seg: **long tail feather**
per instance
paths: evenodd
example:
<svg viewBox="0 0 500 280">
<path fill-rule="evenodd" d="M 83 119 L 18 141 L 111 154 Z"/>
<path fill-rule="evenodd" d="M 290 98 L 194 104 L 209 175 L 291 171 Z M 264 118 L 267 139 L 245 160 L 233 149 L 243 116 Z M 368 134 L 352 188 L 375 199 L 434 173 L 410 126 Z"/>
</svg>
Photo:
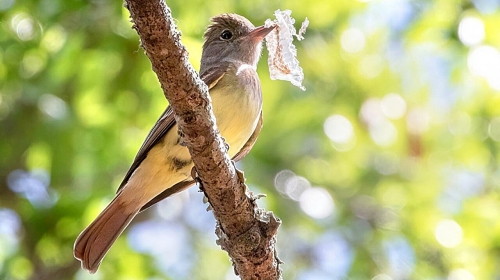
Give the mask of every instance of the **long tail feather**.
<svg viewBox="0 0 500 280">
<path fill-rule="evenodd" d="M 139 209 L 130 211 L 119 202 L 119 194 L 101 213 L 79 236 L 75 242 L 74 249 L 74 256 L 82 262 L 82 268 L 89 270 L 91 274 L 96 272 L 102 260 L 110 248 L 119 236 L 139 211 Z"/>
</svg>

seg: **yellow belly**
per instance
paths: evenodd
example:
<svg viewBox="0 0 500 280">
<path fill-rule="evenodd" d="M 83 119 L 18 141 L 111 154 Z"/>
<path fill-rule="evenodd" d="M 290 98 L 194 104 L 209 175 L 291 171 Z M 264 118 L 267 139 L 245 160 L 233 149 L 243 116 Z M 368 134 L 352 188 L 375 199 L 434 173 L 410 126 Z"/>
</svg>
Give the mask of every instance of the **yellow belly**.
<svg viewBox="0 0 500 280">
<path fill-rule="evenodd" d="M 229 146 L 229 150 L 228 153 L 230 158 L 234 157 L 241 149 L 245 144 L 252 134 L 257 124 L 260 111 L 260 105 L 250 104 L 250 101 L 238 94 L 231 94 L 229 95 L 219 94 L 215 88 L 211 94 L 214 114 L 216 119 L 217 126 L 221 135 Z"/>
</svg>

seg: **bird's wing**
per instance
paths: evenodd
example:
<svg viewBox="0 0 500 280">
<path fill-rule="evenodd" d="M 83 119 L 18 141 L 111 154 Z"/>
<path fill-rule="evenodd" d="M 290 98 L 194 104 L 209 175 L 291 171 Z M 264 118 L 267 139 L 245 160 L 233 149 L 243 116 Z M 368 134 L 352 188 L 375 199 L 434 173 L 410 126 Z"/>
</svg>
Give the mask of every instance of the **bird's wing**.
<svg viewBox="0 0 500 280">
<path fill-rule="evenodd" d="M 176 124 L 172 108 L 168 106 L 153 127 L 149 133 L 141 147 L 138 152 L 131 166 L 125 176 L 117 191 L 118 192 L 124 187 L 134 172 L 139 166 L 146 157 L 150 149 L 160 141 L 165 134 Z"/>
<path fill-rule="evenodd" d="M 222 63 L 219 65 L 215 67 L 210 68 L 200 73 L 200 77 L 205 83 L 208 86 L 209 90 L 213 88 L 222 78 L 226 73 L 229 67 L 229 63 L 225 62 L 227 63 Z"/>
<path fill-rule="evenodd" d="M 169 105 L 160 117 L 151 130 L 145 140 L 137 154 L 131 166 L 127 172 L 117 191 L 118 192 L 124 187 L 134 172 L 146 157 L 148 153 L 164 136 L 176 123 L 172 109 Z M 207 85 L 210 89 L 216 85 L 219 80 L 223 77 L 228 67 L 228 64 L 221 64 L 220 66 L 208 69 L 208 70 L 201 74 L 201 78 Z"/>
</svg>

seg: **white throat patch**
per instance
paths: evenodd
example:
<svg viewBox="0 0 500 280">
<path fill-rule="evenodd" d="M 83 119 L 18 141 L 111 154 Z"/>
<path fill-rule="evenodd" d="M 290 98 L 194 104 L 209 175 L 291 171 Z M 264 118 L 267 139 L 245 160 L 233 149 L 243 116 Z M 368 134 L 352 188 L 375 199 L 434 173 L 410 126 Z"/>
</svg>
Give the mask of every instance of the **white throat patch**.
<svg viewBox="0 0 500 280">
<path fill-rule="evenodd" d="M 256 71 L 256 67 L 253 66 L 248 64 L 241 64 L 238 68 L 236 72 L 236 76 L 237 75 L 241 74 L 241 72 L 247 69 L 254 69 L 252 70 Z"/>
</svg>

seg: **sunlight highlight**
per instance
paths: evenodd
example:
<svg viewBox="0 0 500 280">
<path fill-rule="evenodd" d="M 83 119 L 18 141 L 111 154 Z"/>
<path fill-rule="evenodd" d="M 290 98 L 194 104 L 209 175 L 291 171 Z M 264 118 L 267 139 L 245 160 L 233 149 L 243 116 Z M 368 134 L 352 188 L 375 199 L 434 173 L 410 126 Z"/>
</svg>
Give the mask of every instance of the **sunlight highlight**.
<svg viewBox="0 0 500 280">
<path fill-rule="evenodd" d="M 54 95 L 50 94 L 44 94 L 39 98 L 38 105 L 39 109 L 48 116 L 52 118 L 61 120 L 66 118 L 68 110 L 67 107 L 66 102 L 60 98 Z"/>
<path fill-rule="evenodd" d="M 329 138 L 332 142 L 339 144 L 347 144 L 354 136 L 354 130 L 352 125 L 350 121 L 345 117 L 339 114 L 328 117 L 324 123 L 324 129 L 325 133 Z"/>
<path fill-rule="evenodd" d="M 464 45 L 471 46 L 476 45 L 480 43 L 484 40 L 485 36 L 484 24 L 481 19 L 475 17 L 465 16 L 460 22 L 458 29 L 458 35 L 460 40 Z"/>
<path fill-rule="evenodd" d="M 325 189 L 317 187 L 313 187 L 315 188 L 310 188 L 304 191 L 300 197 L 300 207 L 305 213 L 313 218 L 318 219 L 323 219 L 328 217 L 333 214 L 334 208 L 334 203 L 332 198 L 329 193 Z"/>
<path fill-rule="evenodd" d="M 452 220 L 446 219 L 441 221 L 440 221 L 436 227 L 435 232 L 435 236 L 438 242 L 443 246 L 449 248 L 453 248 L 460 244 L 462 240 L 463 236 L 462 229 L 460 225 Z"/>
<path fill-rule="evenodd" d="M 491 87 L 495 89 L 500 90 L 500 79 L 498 78 L 500 75 L 500 51 L 493 47 L 485 45 L 473 48 L 469 53 L 467 62 L 469 70 L 473 75 L 485 78 L 488 82 Z"/>
<path fill-rule="evenodd" d="M 403 117 L 406 112 L 406 107 L 407 109 L 406 101 L 398 94 L 394 93 L 390 93 L 386 95 L 385 95 L 381 101 L 381 102 L 380 106 L 383 113 L 387 118 L 392 119 L 399 119 Z"/>
<path fill-rule="evenodd" d="M 11 28 L 16 34 L 20 40 L 25 41 L 33 40 L 36 35 L 35 25 L 36 23 L 32 18 L 27 15 L 23 13 L 19 13 L 13 17 L 10 23 L 11 27 Z"/>
</svg>

